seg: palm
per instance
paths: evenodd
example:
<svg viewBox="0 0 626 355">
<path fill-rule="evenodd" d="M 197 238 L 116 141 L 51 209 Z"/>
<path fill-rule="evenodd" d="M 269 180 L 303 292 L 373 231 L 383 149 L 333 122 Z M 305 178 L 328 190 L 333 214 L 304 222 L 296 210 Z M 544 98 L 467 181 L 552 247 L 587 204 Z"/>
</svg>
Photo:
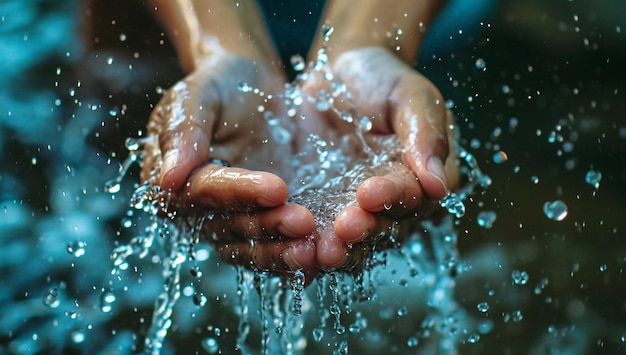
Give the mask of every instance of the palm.
<svg viewBox="0 0 626 355">
<path fill-rule="evenodd" d="M 326 204 L 335 205 L 338 210 L 332 212 L 336 217 L 329 229 L 327 223 L 319 223 L 326 216 L 317 216 L 318 226 L 316 233 L 317 259 L 321 268 L 334 268 L 361 263 L 364 248 L 349 248 L 348 244 L 365 241 L 369 243 L 391 233 L 394 220 L 403 217 L 418 216 L 422 207 L 422 200 L 428 198 L 435 199 L 443 197 L 447 187 L 454 188 L 457 184 L 455 159 L 445 159 L 449 151 L 454 155 L 453 140 L 453 122 L 449 113 L 445 108 L 440 94 L 428 80 L 400 61 L 386 50 L 367 49 L 341 55 L 334 63 L 335 86 L 321 75 L 311 75 L 304 84 L 303 90 L 312 98 L 316 98 L 319 92 L 329 92 L 340 83 L 345 85 L 347 94 L 334 95 L 333 109 L 322 111 L 316 110 L 313 104 L 301 107 L 305 119 L 299 120 L 300 145 L 306 144 L 305 137 L 312 134 L 337 144 L 347 136 L 353 136 L 351 149 L 343 151 L 356 163 L 366 163 L 363 148 L 355 137 L 360 117 L 366 116 L 372 128 L 364 133 L 365 138 L 384 135 L 395 135 L 402 145 L 384 145 L 378 153 L 396 151 L 403 159 L 394 163 L 392 170 L 369 172 L 371 178 L 351 185 L 352 191 L 347 191 L 341 196 L 333 195 Z M 427 169 L 430 156 L 436 156 L 446 163 L 447 186 L 443 186 Z M 352 124 L 346 122 L 346 112 L 351 116 Z M 343 199 L 344 203 L 336 204 L 336 199 Z"/>
</svg>

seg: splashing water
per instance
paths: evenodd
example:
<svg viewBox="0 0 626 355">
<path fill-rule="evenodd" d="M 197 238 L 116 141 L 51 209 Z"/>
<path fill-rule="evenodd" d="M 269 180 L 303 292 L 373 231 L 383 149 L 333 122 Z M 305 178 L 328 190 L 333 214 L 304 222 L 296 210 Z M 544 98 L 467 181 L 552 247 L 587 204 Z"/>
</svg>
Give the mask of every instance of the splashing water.
<svg viewBox="0 0 626 355">
<path fill-rule="evenodd" d="M 422 343 L 431 343 L 434 349 L 446 353 L 451 352 L 462 342 L 477 342 L 480 337 L 467 313 L 454 299 L 454 276 L 463 270 L 459 263 L 453 220 L 447 216 L 439 223 L 421 222 L 432 245 L 430 256 L 423 248 L 425 236 L 413 231 L 403 237 L 406 248 L 396 242 L 399 231 L 396 224 L 382 240 L 366 240 L 351 248 L 361 254 L 359 259 L 364 266 L 353 265 L 342 272 L 332 271 L 317 277 L 316 301 L 320 312 L 318 325 L 312 329 L 313 340 L 320 345 L 325 339 L 335 354 L 348 354 L 349 334 L 358 334 L 368 329 L 368 320 L 362 312 L 356 310 L 359 303 L 377 298 L 377 269 L 386 266 L 390 254 L 401 255 L 409 267 L 409 276 L 402 283 L 406 286 L 411 280 L 422 285 L 430 312 L 418 330 L 410 336 L 406 346 L 412 348 Z M 291 62 L 299 76 L 282 94 L 268 95 L 244 82 L 238 84 L 238 91 L 286 101 L 288 107 L 287 116 L 292 118 L 296 109 L 304 102 L 312 102 L 318 111 L 330 111 L 344 121 L 354 125 L 354 134 L 336 137 L 309 136 L 307 150 L 295 156 L 291 163 L 296 173 L 290 184 L 290 201 L 304 206 L 312 212 L 318 227 L 331 226 L 336 213 L 356 200 L 356 189 L 368 177 L 385 174 L 403 168 L 401 145 L 395 137 L 371 137 L 363 135 L 372 129 L 372 120 L 358 114 L 356 109 L 339 110 L 334 104 L 338 98 L 349 102 L 349 93 L 343 83 L 337 81 L 327 65 L 328 55 L 324 46 L 306 71 L 301 57 L 294 57 Z M 161 162 L 157 162 L 150 178 L 136 188 L 130 202 L 131 208 L 147 213 L 150 221 L 141 236 L 115 248 L 111 256 L 114 267 L 112 274 L 119 275 L 129 268 L 129 256 L 156 258 L 162 266 L 163 290 L 157 298 L 144 346 L 145 353 L 159 354 L 172 323 L 173 308 L 181 296 L 181 266 L 194 258 L 194 248 L 200 241 L 200 232 L 205 223 L 211 223 L 212 217 L 179 216 L 171 209 L 169 192 L 158 189 L 155 182 Z M 250 313 L 251 290 L 255 290 L 259 300 L 260 354 L 297 353 L 307 347 L 302 318 L 311 307 L 304 285 L 304 273 L 298 269 L 283 280 L 263 270 L 252 271 L 237 267 L 237 287 L 239 324 L 236 346 L 243 354 L 255 352 L 256 347 L 248 342 L 256 332 L 253 323 L 257 323 Z M 468 181 L 458 192 L 450 193 L 438 204 L 457 218 L 461 218 L 465 213 L 464 201 L 479 187 L 485 189 L 491 185 L 491 179 L 481 172 L 473 155 L 458 146 L 462 174 Z M 129 157 L 121 167 L 119 176 L 106 183 L 106 190 L 112 194 L 121 191 L 122 180 L 131 165 L 142 160 L 141 145 L 154 138 L 149 137 L 141 140 L 128 139 L 126 145 L 130 152 Z M 293 138 L 293 129 L 285 118 L 259 107 L 267 124 L 272 130 L 273 143 L 279 145 L 290 144 Z M 320 74 L 330 84 L 331 92 L 322 90 L 312 95 L 305 95 L 299 87 L 309 76 Z M 219 342 L 210 336 L 201 344 L 209 354 L 219 351 Z M 103 293 L 103 309 L 109 311 L 116 297 L 111 293 Z M 207 297 L 196 290 L 193 294 L 194 305 L 201 307 L 207 303 Z M 203 279 L 202 272 L 195 266 L 190 270 L 195 279 Z M 399 317 L 406 315 L 409 309 L 400 306 L 395 313 Z M 483 217 L 485 227 L 489 228 L 495 218 Z M 326 42 L 333 28 L 323 27 Z M 413 221 L 411 229 L 417 231 L 417 221 Z M 354 150 L 362 152 L 354 159 Z"/>
</svg>

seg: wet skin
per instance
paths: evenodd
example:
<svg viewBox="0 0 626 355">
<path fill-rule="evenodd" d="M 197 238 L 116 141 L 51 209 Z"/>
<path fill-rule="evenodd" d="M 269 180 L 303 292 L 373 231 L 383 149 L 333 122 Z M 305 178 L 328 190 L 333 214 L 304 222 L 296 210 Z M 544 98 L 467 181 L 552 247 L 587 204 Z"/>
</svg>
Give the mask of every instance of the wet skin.
<svg viewBox="0 0 626 355">
<path fill-rule="evenodd" d="M 362 114 L 372 118 L 373 128 L 368 134 L 396 134 L 403 143 L 404 168 L 383 176 L 374 176 L 363 182 L 357 190 L 356 203 L 339 211 L 332 227 L 316 228 L 312 213 L 300 205 L 286 203 L 288 196 L 287 184 L 280 176 L 286 154 L 283 150 L 279 156 L 264 142 L 271 135 L 265 121 L 258 116 L 257 106 L 261 104 L 277 113 L 284 109 L 257 96 L 238 92 L 235 87 L 241 79 L 268 92 L 280 92 L 282 83 L 274 78 L 282 76 L 258 74 L 271 69 L 235 56 L 228 56 L 208 64 L 201 71 L 192 74 L 168 92 L 153 113 L 149 127 L 149 134 L 159 138 L 147 147 L 148 157 L 144 165 L 144 178 L 162 155 L 164 161 L 157 179 L 160 187 L 171 190 L 179 213 L 190 212 L 211 214 L 217 217 L 204 225 L 204 234 L 215 244 L 225 260 L 252 267 L 282 272 L 303 268 L 309 279 L 321 270 L 339 269 L 361 265 L 364 252 L 349 246 L 371 237 L 382 238 L 391 230 L 394 221 L 420 216 L 424 201 L 441 199 L 448 189 L 457 185 L 455 161 L 451 143 L 454 135 L 454 125 L 450 113 L 445 109 L 441 96 L 430 82 L 384 49 L 367 48 L 343 54 L 334 64 L 333 70 L 352 95 L 351 103 L 344 102 L 360 109 Z M 354 127 L 328 112 L 321 113 L 305 105 L 300 109 L 307 119 L 300 120 L 294 152 L 304 145 L 309 134 L 353 134 Z M 312 78 L 304 84 L 304 91 L 315 92 L 328 83 Z M 233 168 L 209 163 L 210 158 L 219 158 L 230 162 Z"/>
</svg>

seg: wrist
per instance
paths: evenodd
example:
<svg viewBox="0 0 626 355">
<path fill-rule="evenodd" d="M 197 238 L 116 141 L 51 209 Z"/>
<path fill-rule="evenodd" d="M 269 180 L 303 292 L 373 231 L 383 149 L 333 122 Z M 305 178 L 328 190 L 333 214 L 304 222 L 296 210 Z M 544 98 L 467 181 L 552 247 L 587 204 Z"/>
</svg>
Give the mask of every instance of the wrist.
<svg viewBox="0 0 626 355">
<path fill-rule="evenodd" d="M 365 0 L 358 2 L 358 9 L 354 3 L 348 1 L 330 0 L 325 10 L 321 23 L 333 27 L 334 31 L 327 44 L 331 59 L 338 56 L 344 52 L 363 47 L 382 47 L 393 53 L 407 63 L 412 65 L 417 57 L 419 46 L 428 27 L 443 4 L 446 0 L 426 0 L 422 1 L 408 0 L 400 0 L 394 1 L 393 6 L 378 0 Z M 322 36 L 318 35 L 313 48 L 316 50 L 323 45 Z"/>
</svg>

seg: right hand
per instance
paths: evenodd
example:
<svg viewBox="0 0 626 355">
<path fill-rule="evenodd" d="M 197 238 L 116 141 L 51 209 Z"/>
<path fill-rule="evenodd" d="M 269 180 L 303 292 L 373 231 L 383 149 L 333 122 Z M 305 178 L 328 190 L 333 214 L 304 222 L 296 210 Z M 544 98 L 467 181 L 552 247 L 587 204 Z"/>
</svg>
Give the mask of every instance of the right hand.
<svg viewBox="0 0 626 355">
<path fill-rule="evenodd" d="M 171 199 L 177 214 L 191 214 L 212 216 L 203 226 L 203 235 L 213 242 L 225 261 L 260 269 L 276 271 L 304 270 L 309 275 L 316 273 L 315 246 L 308 237 L 315 229 L 313 217 L 305 207 L 286 203 L 288 192 L 285 182 L 271 171 L 280 173 L 280 161 L 291 158 L 291 152 L 277 149 L 262 113 L 258 109 L 259 105 L 278 113 L 281 108 L 275 107 L 278 100 L 264 100 L 258 95 L 240 92 L 237 84 L 244 82 L 269 94 L 281 93 L 284 89 L 284 74 L 275 66 L 261 60 L 254 60 L 231 54 L 217 53 L 206 60 L 193 72 L 169 90 L 153 111 L 148 126 L 148 135 L 153 138 L 145 147 L 146 152 L 142 167 L 142 181 L 154 177 L 153 184 L 171 192 Z M 214 158 L 228 162 L 233 168 L 211 163 Z"/>
</svg>

